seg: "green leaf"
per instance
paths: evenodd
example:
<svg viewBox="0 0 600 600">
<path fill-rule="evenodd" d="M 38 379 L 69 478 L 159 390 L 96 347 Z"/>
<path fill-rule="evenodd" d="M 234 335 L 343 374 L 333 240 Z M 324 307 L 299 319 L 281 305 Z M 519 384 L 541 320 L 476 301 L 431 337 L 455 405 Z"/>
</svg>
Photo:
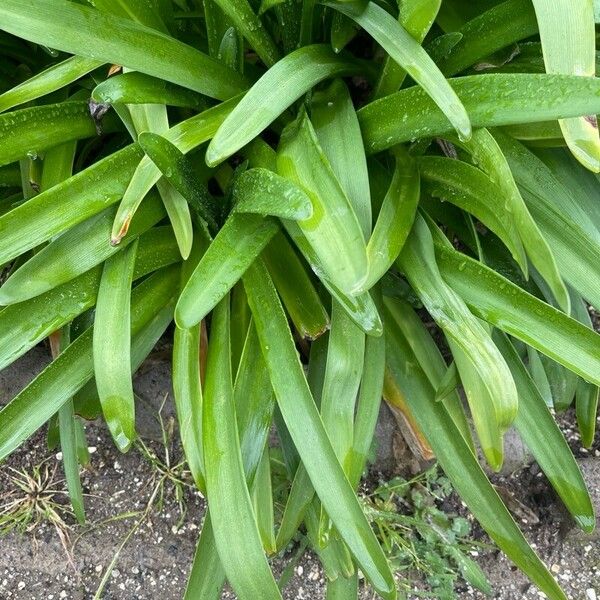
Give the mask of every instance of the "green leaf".
<svg viewBox="0 0 600 600">
<path fill-rule="evenodd" d="M 417 366 L 408 342 L 397 329 L 391 327 L 386 338 L 386 359 L 396 383 L 400 387 L 413 414 L 432 447 L 443 470 L 475 517 L 501 549 L 548 597 L 554 600 L 566 600 L 566 596 L 525 539 L 480 466 L 474 454 L 466 443 L 442 404 L 433 400 L 434 392 L 422 370 Z M 406 363 L 411 365 L 409 370 Z"/>
<path fill-rule="evenodd" d="M 213 0 L 215 4 L 219 6 L 224 13 L 246 39 L 264 63 L 269 67 L 276 63 L 280 57 L 278 49 L 262 22 L 255 14 L 248 0 Z"/>
<path fill-rule="evenodd" d="M 421 45 L 434 22 L 441 5 L 441 0 L 402 0 L 398 2 L 399 8 L 398 20 L 403 28 Z M 390 56 L 386 56 L 382 65 L 380 75 L 373 92 L 373 98 L 376 99 L 397 91 L 402 85 L 406 77 L 406 72 L 398 63 L 394 62 Z"/>
<path fill-rule="evenodd" d="M 263 215 L 272 215 L 284 219 L 301 220 L 310 219 L 313 214 L 313 205 L 308 195 L 299 187 L 292 182 L 267 169 L 258 167 L 250 169 L 241 174 L 236 180 L 232 190 L 233 210 L 238 213 L 251 213 Z"/>
<path fill-rule="evenodd" d="M 595 385 L 600 384 L 600 335 L 551 306 L 533 296 L 491 269 L 446 245 L 436 244 L 435 251 L 442 276 L 480 318 L 525 342 Z"/>
<path fill-rule="evenodd" d="M 329 280 L 343 292 L 352 295 L 360 291 L 367 275 L 367 259 L 365 242 L 359 222 L 350 202 L 318 142 L 315 132 L 306 114 L 302 113 L 297 120 L 288 126 L 283 132 L 277 156 L 277 164 L 278 172 L 301 187 L 309 197 L 313 206 L 313 213 L 310 218 L 298 221 L 298 226 L 311 246 Z"/>
<path fill-rule="evenodd" d="M 256 82 L 221 126 L 211 142 L 206 153 L 206 161 L 209 166 L 217 165 L 243 147 L 267 127 L 300 97 L 322 80 L 333 77 L 358 74 L 361 70 L 360 64 L 346 57 L 335 55 L 328 46 L 315 45 L 299 49 L 289 54 L 272 67 Z M 269 101 L 265 102 L 267 96 Z"/>
<path fill-rule="evenodd" d="M 252 501 L 256 520 L 263 547 L 268 554 L 274 554 L 276 551 L 276 545 L 274 529 L 273 497 L 272 492 L 271 474 L 269 452 L 269 447 L 265 445 L 263 454 L 257 470 L 252 491 Z"/>
<path fill-rule="evenodd" d="M 4 459 L 40 427 L 93 376 L 92 330 L 89 329 L 79 337 L 7 405 L 0 412 L 0 460 Z M 137 334 L 159 313 L 159 309 L 173 303 L 173 292 L 177 287 L 178 269 L 172 268 L 149 277 L 133 290 L 131 308 L 131 335 Z"/>
<path fill-rule="evenodd" d="M 199 180 L 190 161 L 176 146 L 163 136 L 149 132 L 142 132 L 137 140 L 144 151 L 152 161 L 161 171 L 166 180 L 193 206 L 197 208 L 211 230 L 217 230 L 216 215 L 216 208 L 212 203 L 207 188 Z"/>
<path fill-rule="evenodd" d="M 299 333 L 303 338 L 316 339 L 329 328 L 329 317 L 317 292 L 303 264 L 283 233 L 278 232 L 264 250 L 263 257 L 268 269 L 286 310 Z"/>
<path fill-rule="evenodd" d="M 105 261 L 98 291 L 94 324 L 93 347 L 95 377 L 103 413 L 111 434 L 118 448 L 123 452 L 128 450 L 136 437 L 135 426 L 135 409 L 133 388 L 130 367 L 130 347 L 131 343 L 130 318 L 130 306 L 131 288 L 138 242 L 134 242 Z"/>
<path fill-rule="evenodd" d="M 199 324 L 187 329 L 175 327 L 173 343 L 172 377 L 173 383 L 173 392 L 179 427 L 181 440 L 186 459 L 197 487 L 201 490 L 205 490 L 204 476 L 202 436 L 202 407 L 203 401 L 200 370 L 200 359 L 201 325 Z M 190 257 L 182 266 L 182 287 L 186 283 L 192 271 L 205 251 L 207 244 L 201 236 L 196 234 Z"/>
<path fill-rule="evenodd" d="M 364 238 L 368 239 L 372 228 L 371 202 L 367 164 L 359 125 L 349 92 L 343 81 L 335 79 L 326 90 L 314 93 L 311 102 L 311 119 L 318 141 L 334 172 L 354 209 L 363 232 Z"/>
<path fill-rule="evenodd" d="M 178 124 L 162 134 L 169 141 L 185 154 L 189 152 L 212 137 L 219 126 L 237 103 L 239 99 L 235 98 L 222 103 Z M 118 243 L 125 235 L 135 212 L 144 198 L 153 186 L 158 182 L 162 175 L 160 170 L 148 156 L 144 156 L 137 166 L 122 198 L 113 227 L 111 237 L 112 243 Z"/>
<path fill-rule="evenodd" d="M 0 136 L 3 142 L 0 152 L 0 165 L 8 164 L 27 156 L 35 158 L 49 148 L 68 141 L 81 139 L 97 135 L 95 123 L 91 117 L 87 103 L 78 101 L 72 101 L 22 109 L 0 115 Z"/>
<path fill-rule="evenodd" d="M 337 302 L 333 301 L 331 311 L 331 327 L 328 339 L 328 351 L 321 400 L 321 414 L 324 425 L 339 461 L 347 475 L 350 467 L 349 459 L 353 444 L 355 405 L 364 365 L 365 343 L 365 334 L 351 320 L 345 311 Z"/>
<path fill-rule="evenodd" d="M 40 194 L 0 217 L 0 263 L 2 264 L 18 256 L 103 210 L 118 201 L 124 191 L 143 152 L 135 146 L 129 146 L 98 162 L 63 182 Z M 68 203 L 61 201 L 66 195 L 69 199 Z"/>
<path fill-rule="evenodd" d="M 476 131 L 469 142 L 462 144 L 472 156 L 475 164 L 485 171 L 493 182 L 497 185 L 504 199 L 506 209 L 509 213 L 508 218 L 513 221 L 528 256 L 532 263 L 547 282 L 556 300 L 566 313 L 570 313 L 570 299 L 564 283 L 561 277 L 552 251 L 528 209 L 519 191 L 505 156 L 490 132 L 483 128 Z"/>
<path fill-rule="evenodd" d="M 384 301 L 387 317 L 394 320 L 394 326 L 401 330 L 432 387 L 436 390 L 435 401 L 440 401 L 437 395 L 447 373 L 448 368 L 440 350 L 426 326 L 409 302 L 400 298 L 391 298 L 385 297 Z M 441 401 L 470 448 L 475 451 L 470 427 L 465 415 L 462 401 L 458 393 L 453 390 Z"/>
<path fill-rule="evenodd" d="M 556 491 L 581 528 L 590 533 L 595 527 L 594 509 L 583 477 L 569 446 L 515 350 L 505 334 L 495 332 L 494 340 L 509 365 L 519 391 L 519 409 L 515 422 L 515 427 Z"/>
<path fill-rule="evenodd" d="M 8 306 L 0 311 L 0 370 L 11 363 L 53 332 L 84 312 L 95 304 L 102 268 L 97 266 L 73 280 L 29 300 Z M 138 248 L 134 278 L 138 279 L 160 268 L 179 261 L 180 259 L 171 228 L 167 226 L 153 229 L 141 236 Z"/>
<path fill-rule="evenodd" d="M 244 90 L 247 86 L 245 80 L 237 73 L 199 51 L 165 34 L 125 18 L 115 16 L 65 0 L 5 0 L 0 8 L 1 29 L 26 40 L 70 53 L 108 63 L 120 65 L 182 86 L 214 98 L 224 100 Z"/>
<path fill-rule="evenodd" d="M 400 253 L 413 225 L 420 196 L 420 180 L 419 171 L 413 159 L 399 147 L 394 151 L 394 155 L 396 164 L 393 176 L 379 213 L 375 227 L 367 245 L 367 251 L 369 275 L 363 288 L 370 289 L 387 272 Z"/>
<path fill-rule="evenodd" d="M 382 397 L 385 365 L 385 343 L 384 336 L 376 337 L 368 336 L 365 341 L 364 368 L 358 397 L 353 436 L 353 443 L 350 458 L 350 464 L 348 478 L 355 489 L 358 485 L 366 465 L 376 427 Z"/>
<path fill-rule="evenodd" d="M 518 41 L 536 35 L 538 30 L 533 6 L 529 0 L 508 0 L 491 7 L 463 25 L 457 33 L 461 35 L 460 40 L 443 59 L 440 64 L 440 68 L 447 77 L 460 72 L 484 58 L 503 48 L 508 47 Z"/>
<path fill-rule="evenodd" d="M 464 382 L 467 375 L 473 391 L 467 390 L 467 396 L 477 431 L 483 446 L 483 450 L 491 467 L 498 470 L 502 465 L 503 455 L 501 435 L 510 425 L 515 417 L 518 405 L 517 392 L 509 370 L 487 331 L 471 313 L 459 295 L 445 283 L 436 263 L 433 241 L 424 219 L 419 217 L 398 260 L 398 265 L 405 273 L 411 285 L 433 318 L 446 335 L 449 341 L 456 349 L 457 366 Z M 474 393 L 480 384 L 487 393 L 483 395 Z"/>
<path fill-rule="evenodd" d="M 595 30 L 593 7 L 589 0 L 574 0 L 570 2 L 555 3 L 549 0 L 532 0 L 537 19 L 545 64 L 547 73 L 568 74 L 580 76 L 594 77 L 596 73 Z M 600 139 L 594 112 L 590 118 L 584 116 L 574 119 L 563 119 L 559 121 L 565 140 L 574 156 L 587 168 L 596 173 L 600 172 Z"/>
<path fill-rule="evenodd" d="M 227 577 L 239 598 L 282 598 L 264 555 L 245 477 L 236 420 L 231 371 L 229 317 L 229 296 L 225 296 L 217 306 L 213 314 L 211 334 L 207 362 L 207 370 L 203 408 L 203 437 L 206 487 L 216 545 Z"/>
<path fill-rule="evenodd" d="M 63 61 L 51 66 L 0 95 L 0 113 L 9 109 L 26 103 L 46 95 L 70 84 L 102 65 L 103 62 L 79 56 L 73 56 Z"/>
<path fill-rule="evenodd" d="M 0 304 L 8 305 L 28 300 L 71 280 L 107 259 L 121 249 L 108 244 L 112 223 L 117 209 L 113 207 L 73 227 L 53 240 L 33 256 L 10 276 L 0 288 Z M 166 216 L 160 199 L 153 193 L 134 219 L 125 242 L 130 243 Z"/>
<path fill-rule="evenodd" d="M 577 179 L 583 179 L 587 172 L 582 170 L 578 177 L 558 180 L 556 168 L 550 168 L 523 145 L 503 134 L 495 131 L 495 136 L 507 159 L 516 181 L 532 215 L 554 251 L 556 261 L 563 279 L 586 299 L 594 305 L 600 306 L 600 274 L 598 267 L 600 259 L 600 231 L 594 223 L 595 217 L 591 216 L 583 207 L 593 205 L 595 197 L 588 197 L 576 183 Z"/>
<path fill-rule="evenodd" d="M 163 104 L 200 110 L 205 110 L 207 106 L 206 98 L 189 90 L 160 79 L 138 72 L 127 72 L 109 78 L 96 86 L 92 92 L 92 99 L 98 103 L 119 104 Z"/>
<path fill-rule="evenodd" d="M 546 121 L 554 119 L 600 113 L 600 81 L 595 78 L 564 75 L 530 74 L 484 74 L 450 80 L 451 85 L 463 103 L 468 113 L 473 127 L 487 127 Z M 370 103 L 358 111 L 365 147 L 367 154 L 374 154 L 400 143 L 418 138 L 442 135 L 452 130 L 451 124 L 443 113 L 421 88 L 413 87 L 395 93 Z"/>
<path fill-rule="evenodd" d="M 364 574 L 383 598 L 392 599 L 396 597 L 395 583 L 384 555 L 335 456 L 334 451 L 328 439 L 303 373 L 283 309 L 264 265 L 256 262 L 244 276 L 244 282 L 267 366 L 278 403 L 288 428 L 317 493 L 334 525 L 352 552 Z"/>
<path fill-rule="evenodd" d="M 426 192 L 435 197 L 446 200 L 473 215 L 500 238 L 507 247 L 526 276 L 528 272 L 527 259 L 512 211 L 512 207 L 504 199 L 501 189 L 480 169 L 459 160 L 444 157 L 426 156 L 419 159 L 419 168 Z"/>
<path fill-rule="evenodd" d="M 248 214 L 234 213 L 227 220 L 209 247 L 181 293 L 177 305 L 175 318 L 179 327 L 186 328 L 192 327 L 208 314 L 233 286 L 262 251 L 279 229 L 278 224 L 274 218 Z"/>
<path fill-rule="evenodd" d="M 391 57 L 395 61 L 422 87 L 438 106 L 452 124 L 461 138 L 468 139 L 471 135 L 471 125 L 469 117 L 459 97 L 432 60 L 421 46 L 402 25 L 387 12 L 374 2 L 369 2 L 363 12 L 356 12 L 349 4 L 325 1 L 324 4 L 342 12 L 353 19 L 375 39 Z"/>
</svg>

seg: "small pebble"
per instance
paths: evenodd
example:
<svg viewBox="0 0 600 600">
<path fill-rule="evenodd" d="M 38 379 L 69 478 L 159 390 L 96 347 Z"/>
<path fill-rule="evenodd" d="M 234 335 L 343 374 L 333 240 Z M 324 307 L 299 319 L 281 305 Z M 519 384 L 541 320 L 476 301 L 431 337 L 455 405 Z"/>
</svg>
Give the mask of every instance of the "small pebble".
<svg viewBox="0 0 600 600">
<path fill-rule="evenodd" d="M 597 596 L 595 590 L 591 588 L 587 588 L 585 594 L 586 592 L 586 596 L 587 600 L 597 600 Z"/>
</svg>

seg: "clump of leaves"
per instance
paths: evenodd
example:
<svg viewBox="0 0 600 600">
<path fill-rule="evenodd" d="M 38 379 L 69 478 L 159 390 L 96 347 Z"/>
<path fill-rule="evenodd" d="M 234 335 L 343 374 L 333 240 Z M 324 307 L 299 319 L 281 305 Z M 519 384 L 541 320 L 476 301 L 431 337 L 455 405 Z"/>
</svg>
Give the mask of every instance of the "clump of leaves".
<svg viewBox="0 0 600 600">
<path fill-rule="evenodd" d="M 592 329 L 585 303 L 600 307 L 600 217 L 598 201 L 600 82 L 595 77 L 595 18 L 591 1 L 506 0 L 489 4 L 456 0 L 345 1 L 167 0 L 1 0 L 0 15 L 0 263 L 9 275 L 0 288 L 0 369 L 49 336 L 60 336 L 54 362 L 0 412 L 0 460 L 57 414 L 67 480 L 76 516 L 85 517 L 78 477 L 79 419 L 103 415 L 118 449 L 126 452 L 135 442 L 135 398 L 130 377 L 173 322 L 173 383 L 181 438 L 194 483 L 207 496 L 209 507 L 186 597 L 216 598 L 227 579 L 240 598 L 281 598 L 265 555 L 282 551 L 303 522 L 328 574 L 330 596 L 355 597 L 358 569 L 384 599 L 396 597 L 391 568 L 355 494 L 369 448 L 382 395 L 395 408 L 411 446 L 425 456 L 433 455 L 484 529 L 549 598 L 564 599 L 563 592 L 526 541 L 476 459 L 470 421 L 489 467 L 501 469 L 504 431 L 514 425 L 578 524 L 588 532 L 596 525 L 592 505 L 576 463 L 548 408 L 564 409 L 575 401 L 583 444 L 592 444 L 600 380 L 600 338 Z M 273 422 L 281 441 L 290 491 L 281 521 L 274 524 L 268 434 Z M 447 363 L 416 311 L 428 310 L 452 357 Z M 455 388 L 463 386 L 468 404 L 463 405 Z"/>
<path fill-rule="evenodd" d="M 445 599 L 456 598 L 455 588 L 461 579 L 486 594 L 491 594 L 490 585 L 477 563 L 468 554 L 479 547 L 470 537 L 471 525 L 467 519 L 459 515 L 449 513 L 439 507 L 453 492 L 449 479 L 439 474 L 436 466 L 409 480 L 400 477 L 384 482 L 363 498 L 366 513 L 395 571 L 410 576 L 412 571 L 428 585 L 429 591 L 415 589 L 410 586 L 410 580 L 401 580 L 402 587 L 412 595 Z"/>
</svg>

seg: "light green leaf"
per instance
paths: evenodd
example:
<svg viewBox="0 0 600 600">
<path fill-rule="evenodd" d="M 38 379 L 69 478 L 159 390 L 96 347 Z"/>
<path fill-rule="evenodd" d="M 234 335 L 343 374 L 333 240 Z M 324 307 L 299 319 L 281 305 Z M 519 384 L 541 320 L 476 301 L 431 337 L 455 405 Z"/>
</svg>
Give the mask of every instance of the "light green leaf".
<svg viewBox="0 0 600 600">
<path fill-rule="evenodd" d="M 595 30 L 593 7 L 590 0 L 563 0 L 556 2 L 549 0 L 532 0 L 537 19 L 545 64 L 547 73 L 566 74 L 581 76 L 594 77 L 596 73 Z M 563 119 L 559 121 L 565 140 L 574 156 L 587 168 L 596 173 L 600 172 L 600 141 L 595 113 L 588 117 L 584 116 L 574 119 Z"/>
<path fill-rule="evenodd" d="M 224 100 L 244 90 L 247 86 L 245 80 L 237 73 L 199 51 L 165 34 L 125 18 L 115 16 L 65 0 L 4 0 L 0 9 L 0 28 L 23 39 L 73 54 L 112 64 L 117 64 L 182 86 L 214 98 Z"/>
<path fill-rule="evenodd" d="M 401 0 L 398 2 L 399 8 L 398 19 L 402 27 L 421 45 L 434 22 L 441 4 L 441 0 Z M 384 59 L 379 78 L 373 92 L 374 100 L 399 90 L 406 77 L 406 71 L 388 55 Z"/>
<path fill-rule="evenodd" d="M 99 61 L 79 56 L 73 56 L 63 61 L 51 66 L 20 84 L 0 95 L 0 113 L 9 109 L 34 100 L 70 84 L 104 64 Z"/>
<path fill-rule="evenodd" d="M 202 425 L 207 496 L 211 512 L 211 522 L 219 555 L 228 579 L 240 599 L 271 598 L 282 599 L 264 554 L 245 478 L 234 404 L 231 367 L 230 344 L 229 296 L 227 294 L 217 306 L 213 314 L 210 340 L 207 361 L 207 370 L 204 394 Z"/>
<path fill-rule="evenodd" d="M 472 393 L 467 396 L 478 434 L 483 445 L 483 450 L 491 467 L 498 470 L 502 465 L 503 453 L 500 435 L 509 427 L 516 415 L 518 404 L 517 391 L 508 367 L 484 327 L 471 313 L 459 295 L 445 283 L 436 263 L 433 241 L 425 221 L 419 216 L 398 260 L 398 265 L 406 275 L 413 288 L 433 318 L 444 332 L 451 343 L 459 350 L 462 361 L 456 363 L 462 376 L 467 375 L 472 386 L 479 382 L 488 394 L 483 396 Z"/>
<path fill-rule="evenodd" d="M 95 314 L 93 342 L 94 372 L 103 413 L 111 434 L 118 448 L 123 452 L 128 450 L 136 437 L 135 426 L 135 408 L 130 366 L 131 333 L 130 328 L 130 309 L 131 287 L 137 249 L 137 240 L 105 261 L 99 288 Z"/>
<path fill-rule="evenodd" d="M 24 301 L 44 293 L 59 285 L 71 280 L 99 264 L 120 250 L 120 248 L 109 245 L 110 232 L 116 209 L 113 207 L 73 227 L 53 240 L 33 256 L 10 276 L 0 288 L 0 304 L 8 305 Z M 165 217 L 165 213 L 159 198 L 153 193 L 134 219 L 125 242 L 130 243 Z"/>
<path fill-rule="evenodd" d="M 322 80 L 333 77 L 358 74 L 361 69 L 360 64 L 351 59 L 334 54 L 328 46 L 314 45 L 299 49 L 289 54 L 266 72 L 253 86 L 221 126 L 211 142 L 206 154 L 206 161 L 209 166 L 214 166 L 220 163 L 240 149 L 258 135 L 299 98 Z M 269 97 L 269 102 L 265 102 L 265 97 Z"/>
<path fill-rule="evenodd" d="M 286 318 L 272 283 L 264 266 L 260 262 L 254 264 L 244 276 L 244 282 L 267 366 L 277 401 L 291 435 L 318 495 L 334 525 L 352 552 L 362 571 L 383 598 L 392 599 L 396 597 L 395 583 L 384 555 L 335 456 L 334 451 L 328 439 L 303 373 Z"/>
<path fill-rule="evenodd" d="M 102 268 L 98 266 L 69 282 L 29 300 L 8 306 L 0 311 L 0 370 L 11 363 L 53 332 L 64 325 L 95 304 Z M 137 279 L 162 267 L 180 261 L 171 227 L 162 227 L 153 229 L 140 237 L 134 278 Z"/>
<path fill-rule="evenodd" d="M 277 156 L 277 164 L 278 172 L 301 187 L 309 197 L 313 206 L 313 213 L 310 218 L 298 221 L 298 226 L 311 246 L 328 279 L 345 294 L 353 295 L 359 292 L 366 278 L 368 268 L 365 241 L 358 220 L 350 202 L 318 142 L 315 132 L 306 114 L 302 113 L 297 120 L 288 126 L 283 132 Z"/>
<path fill-rule="evenodd" d="M 375 227 L 367 245 L 368 268 L 369 272 L 364 288 L 369 289 L 387 272 L 400 253 L 413 224 L 420 196 L 420 179 L 418 167 L 414 160 L 404 151 L 399 146 L 394 152 L 396 164 L 393 176 L 379 213 Z"/>
<path fill-rule="evenodd" d="M 436 244 L 435 250 L 441 275 L 479 317 L 530 345 L 597 386 L 600 382 L 600 335 L 525 291 L 491 269 L 448 246 Z"/>
<path fill-rule="evenodd" d="M 18 447 L 41 426 L 93 376 L 92 329 L 88 329 L 71 344 L 43 371 L 7 405 L 0 412 L 0 461 Z M 160 313 L 160 309 L 174 302 L 173 293 L 177 287 L 178 269 L 170 268 L 148 278 L 133 290 L 131 308 L 131 334 L 136 335 Z M 170 310 L 166 324 L 170 321 L 171 314 Z"/>
<path fill-rule="evenodd" d="M 467 110 L 473 127 L 488 127 L 546 121 L 555 119 L 600 113 L 600 79 L 565 75 L 529 74 L 484 74 L 453 79 L 450 83 Z M 417 87 L 412 87 L 372 102 L 358 111 L 366 152 L 372 154 L 387 149 L 399 143 L 423 137 L 432 137 L 449 133 L 453 129 L 447 118 L 423 90 Z"/>
<path fill-rule="evenodd" d="M 372 225 L 370 190 L 366 159 L 359 125 L 349 92 L 342 80 L 335 79 L 326 90 L 314 93 L 311 102 L 311 120 L 320 145 L 344 191 L 352 205 L 362 229 L 365 240 L 370 236 Z"/>
<path fill-rule="evenodd" d="M 438 106 L 452 124 L 461 138 L 468 139 L 471 134 L 471 124 L 466 110 L 461 101 L 435 64 L 418 42 L 411 35 L 406 29 L 387 12 L 374 2 L 369 2 L 364 10 L 360 12 L 356 11 L 351 5 L 345 3 L 325 1 L 324 4 L 342 12 L 353 19 L 375 39 L 391 57 L 395 61 L 422 87 Z"/>
</svg>

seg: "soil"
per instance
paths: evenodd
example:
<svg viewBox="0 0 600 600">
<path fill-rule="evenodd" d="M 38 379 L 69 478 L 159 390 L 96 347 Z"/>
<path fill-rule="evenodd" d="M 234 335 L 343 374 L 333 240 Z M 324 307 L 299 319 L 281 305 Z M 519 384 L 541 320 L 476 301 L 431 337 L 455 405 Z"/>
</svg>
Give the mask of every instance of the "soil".
<svg viewBox="0 0 600 600">
<path fill-rule="evenodd" d="M 91 453 L 91 467 L 82 474 L 88 522 L 86 526 L 78 526 L 71 514 L 61 514 L 68 527 L 68 554 L 55 526 L 46 521 L 22 534 L 12 532 L 0 539 L 0 600 L 89 599 L 93 597 L 109 564 L 147 506 L 157 481 L 158 471 L 139 451 L 119 454 L 102 424 L 90 423 L 85 426 Z M 152 509 L 120 553 L 102 597 L 107 600 L 179 600 L 182 596 L 205 509 L 203 497 L 188 487 L 182 498 L 186 513 L 180 528 L 181 508 L 171 484 L 166 483 L 162 505 L 156 500 Z M 594 600 L 600 596 L 600 538 L 579 533 L 572 526 L 536 465 L 532 465 L 494 481 L 520 500 L 510 504 L 528 539 L 558 579 L 571 600 Z M 15 490 L 13 469 L 29 471 L 44 461 L 55 478 L 54 488 L 62 491 L 60 454 L 47 448 L 45 432 L 39 432 L 0 466 L 0 506 L 10 491 Z M 497 550 L 487 550 L 474 556 L 488 576 L 497 599 L 537 599 L 543 596 Z M 142 409 L 138 426 L 147 438 L 159 438 L 160 430 L 153 415 L 168 389 L 168 366 L 160 358 L 150 363 L 136 382 L 136 388 L 146 412 Z M 283 596 L 290 600 L 320 600 L 325 598 L 325 580 L 315 557 L 308 552 L 297 565 Z M 4 403 L 41 368 L 47 359 L 44 348 L 38 348 L 0 375 L 0 404 Z M 600 446 L 587 451 L 580 449 L 572 425 L 574 416 L 567 413 L 560 422 L 578 458 L 593 495 L 596 507 L 600 512 Z M 457 598 L 485 598 L 478 592 L 466 586 L 457 589 Z M 443 508 L 451 512 L 468 513 L 457 497 Z M 160 458 L 164 456 L 164 445 L 151 439 L 145 443 Z M 473 535 L 478 541 L 489 542 L 484 533 L 475 526 Z M 377 597 L 365 587 L 361 591 L 360 600 Z M 286 560 L 273 562 L 275 571 L 280 574 Z M 173 448 L 172 465 L 180 459 L 178 448 Z M 55 499 L 66 509 L 64 494 L 57 494 Z M 222 598 L 236 598 L 231 592 L 225 591 Z"/>
</svg>

